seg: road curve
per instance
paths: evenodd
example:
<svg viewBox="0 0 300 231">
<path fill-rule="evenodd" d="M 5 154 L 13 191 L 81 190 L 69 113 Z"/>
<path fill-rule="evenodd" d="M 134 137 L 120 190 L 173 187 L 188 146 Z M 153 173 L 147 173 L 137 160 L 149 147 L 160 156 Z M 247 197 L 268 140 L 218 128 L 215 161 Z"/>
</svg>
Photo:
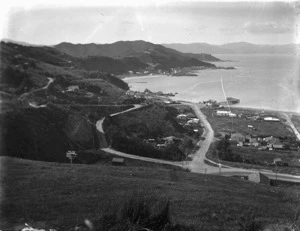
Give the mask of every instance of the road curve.
<svg viewBox="0 0 300 231">
<path fill-rule="evenodd" d="M 48 82 L 44 87 L 32 90 L 32 91 L 25 93 L 23 93 L 20 97 L 20 99 L 23 99 L 28 95 L 32 93 L 34 93 L 42 90 L 46 90 L 54 80 L 53 78 L 47 78 L 48 80 Z"/>
<path fill-rule="evenodd" d="M 204 114 L 201 112 L 198 104 L 185 102 L 180 103 L 191 106 L 194 110 L 197 118 L 199 118 L 205 129 L 202 136 L 206 139 L 201 140 L 197 143 L 200 147 L 196 152 L 194 156 L 192 161 L 177 162 L 145 157 L 130 154 L 121 152 L 110 148 L 101 148 L 105 152 L 124 157 L 134 159 L 156 163 L 165 164 L 182 167 L 184 168 L 188 168 L 193 172 L 197 173 L 214 174 L 218 174 L 223 176 L 244 175 L 248 175 L 255 172 L 260 172 L 267 176 L 271 179 L 275 179 L 292 182 L 300 182 L 300 176 L 291 175 L 287 174 L 277 174 L 273 172 L 269 171 L 260 171 L 256 169 L 250 169 L 234 168 L 229 166 L 221 165 L 221 163 L 218 167 L 206 164 L 205 159 L 213 164 L 218 165 L 218 163 L 212 161 L 206 158 L 206 154 L 209 149 L 210 145 L 214 138 L 214 132 L 210 124 L 207 120 Z M 97 128 L 99 132 L 104 133 L 102 125 L 105 118 L 100 119 L 102 120 L 97 121 Z M 135 105 L 135 107 L 121 112 L 110 115 L 112 116 L 134 110 L 141 107 L 141 105 Z"/>
<path fill-rule="evenodd" d="M 125 113 L 130 111 L 135 110 L 144 106 L 145 105 L 135 104 L 134 103 L 134 107 L 120 112 L 116 113 L 110 115 L 110 117 L 115 116 L 119 114 Z M 102 118 L 96 122 L 96 127 L 99 132 L 104 134 L 103 125 L 104 119 L 105 121 L 105 117 Z"/>
</svg>

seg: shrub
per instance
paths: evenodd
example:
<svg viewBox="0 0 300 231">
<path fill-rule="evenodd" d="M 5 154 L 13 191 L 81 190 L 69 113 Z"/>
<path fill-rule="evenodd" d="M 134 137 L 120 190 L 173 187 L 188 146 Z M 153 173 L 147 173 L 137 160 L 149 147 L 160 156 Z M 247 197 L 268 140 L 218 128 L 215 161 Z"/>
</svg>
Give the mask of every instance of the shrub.
<svg viewBox="0 0 300 231">
<path fill-rule="evenodd" d="M 129 231 L 138 230 L 145 230 L 168 231 L 193 231 L 196 230 L 192 227 L 188 227 L 183 225 L 175 224 L 171 223 L 169 210 L 170 206 L 169 200 L 166 198 L 153 198 L 153 196 L 149 197 L 138 195 L 132 195 L 117 206 L 112 208 L 110 207 L 107 212 L 94 222 L 94 230 L 101 231 L 116 231 L 131 230 Z"/>
</svg>

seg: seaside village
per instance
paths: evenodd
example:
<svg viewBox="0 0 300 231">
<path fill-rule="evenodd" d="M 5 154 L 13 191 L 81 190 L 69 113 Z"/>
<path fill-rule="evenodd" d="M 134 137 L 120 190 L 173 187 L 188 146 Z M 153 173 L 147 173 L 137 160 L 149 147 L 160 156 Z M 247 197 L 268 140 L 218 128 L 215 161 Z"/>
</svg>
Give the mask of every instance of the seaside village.
<svg viewBox="0 0 300 231">
<path fill-rule="evenodd" d="M 297 143 L 292 141 L 288 139 L 284 139 L 283 137 L 276 137 L 271 135 L 269 136 L 264 136 L 254 135 L 252 131 L 256 131 L 259 129 L 252 124 L 257 122 L 280 123 L 284 122 L 284 119 L 279 118 L 275 115 L 271 115 L 266 113 L 258 113 L 252 114 L 248 113 L 243 113 L 237 114 L 233 113 L 229 110 L 225 110 L 224 106 L 224 102 L 220 103 L 214 100 L 203 101 L 204 107 L 210 109 L 216 109 L 212 115 L 212 116 L 216 118 L 221 117 L 226 117 L 234 119 L 235 118 L 242 118 L 248 122 L 247 124 L 248 134 L 236 133 L 231 133 L 229 141 L 234 144 L 240 147 L 254 147 L 260 150 L 283 150 L 288 149 L 294 151 L 298 151 L 299 147 Z M 233 103 L 229 100 L 229 104 L 235 104 Z"/>
<path fill-rule="evenodd" d="M 192 113 L 192 110 L 185 114 L 182 113 L 186 112 L 186 108 L 184 109 L 177 108 L 178 112 L 183 112 L 176 117 L 176 118 L 178 122 L 190 135 L 197 134 L 199 135 L 199 132 L 202 128 L 202 126 L 199 119 Z M 153 145 L 160 149 L 166 148 L 167 147 L 171 145 L 175 145 L 178 146 L 183 140 L 183 139 L 173 136 L 170 136 L 161 138 L 157 137 L 156 139 L 149 139 L 144 141 L 146 142 Z"/>
</svg>

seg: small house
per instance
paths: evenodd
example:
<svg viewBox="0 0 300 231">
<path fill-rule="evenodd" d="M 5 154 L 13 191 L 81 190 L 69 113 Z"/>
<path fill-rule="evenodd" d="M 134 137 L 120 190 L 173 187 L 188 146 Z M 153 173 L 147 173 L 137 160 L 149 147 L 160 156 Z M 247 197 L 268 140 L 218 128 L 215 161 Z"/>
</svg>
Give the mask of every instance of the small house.
<svg viewBox="0 0 300 231">
<path fill-rule="evenodd" d="M 135 92 L 131 90 L 127 90 L 129 91 L 126 91 L 126 95 L 130 96 L 134 96 L 135 94 Z"/>
<path fill-rule="evenodd" d="M 253 125 L 247 125 L 248 129 L 253 130 L 255 129 Z"/>
<path fill-rule="evenodd" d="M 77 85 L 73 85 L 66 88 L 68 89 L 65 91 L 79 91 L 79 86 Z"/>
<path fill-rule="evenodd" d="M 265 137 L 263 140 L 270 144 L 274 144 L 275 143 L 280 142 L 279 138 L 271 136 L 269 137 Z"/>
<path fill-rule="evenodd" d="M 273 117 L 266 117 L 262 120 L 270 122 L 279 122 L 280 120 L 280 119 Z"/>
<path fill-rule="evenodd" d="M 260 172 L 256 172 L 254 173 L 253 173 L 248 176 L 248 180 L 256 183 L 262 183 L 260 184 L 270 185 L 270 179 L 265 175 Z"/>
<path fill-rule="evenodd" d="M 87 92 L 86 95 L 86 97 L 91 98 L 92 98 L 96 95 L 95 94 L 91 92 Z"/>
<path fill-rule="evenodd" d="M 275 158 L 273 162 L 274 164 L 281 163 L 282 162 L 281 158 Z"/>
<path fill-rule="evenodd" d="M 167 144 L 163 143 L 164 144 L 158 144 L 156 145 L 159 149 L 167 147 Z"/>
<path fill-rule="evenodd" d="M 284 149 L 284 144 L 283 144 L 280 142 L 276 142 L 272 144 L 274 149 Z"/>
<path fill-rule="evenodd" d="M 242 147 L 243 146 L 243 142 L 239 141 L 237 145 L 237 146 Z"/>
<path fill-rule="evenodd" d="M 179 114 L 176 118 L 179 120 L 186 120 L 187 119 L 187 115 L 183 114 Z"/>
<path fill-rule="evenodd" d="M 252 121 L 255 121 L 259 119 L 259 116 L 257 115 L 245 115 L 245 118 Z"/>
<path fill-rule="evenodd" d="M 246 143 L 247 142 L 251 142 L 251 136 L 250 135 L 246 135 L 245 138 Z"/>
<path fill-rule="evenodd" d="M 193 118 L 195 119 L 192 119 L 186 122 L 189 124 L 198 124 L 200 120 L 197 118 Z"/>
<path fill-rule="evenodd" d="M 112 161 L 112 165 L 120 166 L 125 165 L 125 162 L 124 158 L 113 158 Z"/>
<path fill-rule="evenodd" d="M 168 136 L 170 137 L 165 137 L 161 139 L 165 141 L 165 144 L 169 145 L 174 143 L 178 143 L 183 140 L 181 140 L 181 139 L 173 136 Z"/>
<path fill-rule="evenodd" d="M 207 101 L 203 101 L 203 103 L 207 108 L 218 107 L 219 107 L 219 103 L 218 105 L 217 101 L 213 100 L 209 100 Z"/>
<path fill-rule="evenodd" d="M 228 116 L 234 118 L 232 117 L 237 117 L 237 115 L 233 113 L 230 112 Z"/>
</svg>

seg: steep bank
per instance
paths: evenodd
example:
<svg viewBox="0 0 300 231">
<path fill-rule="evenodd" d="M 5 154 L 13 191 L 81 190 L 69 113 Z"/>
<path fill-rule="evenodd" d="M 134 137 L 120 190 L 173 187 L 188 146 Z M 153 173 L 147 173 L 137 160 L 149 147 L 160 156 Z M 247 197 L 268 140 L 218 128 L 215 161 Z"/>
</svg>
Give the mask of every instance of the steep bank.
<svg viewBox="0 0 300 231">
<path fill-rule="evenodd" d="M 21 109 L 14 111 L 2 116 L 1 121 L 1 149 L 1 155 L 5 155 L 22 158 L 29 159 L 46 161 L 65 162 L 69 161 L 65 156 L 66 151 L 70 150 L 74 150 L 78 151 L 88 149 L 97 149 L 100 145 L 97 133 L 95 126 L 91 124 L 79 114 L 56 106 L 49 106 L 45 108 L 31 108 Z"/>
</svg>

